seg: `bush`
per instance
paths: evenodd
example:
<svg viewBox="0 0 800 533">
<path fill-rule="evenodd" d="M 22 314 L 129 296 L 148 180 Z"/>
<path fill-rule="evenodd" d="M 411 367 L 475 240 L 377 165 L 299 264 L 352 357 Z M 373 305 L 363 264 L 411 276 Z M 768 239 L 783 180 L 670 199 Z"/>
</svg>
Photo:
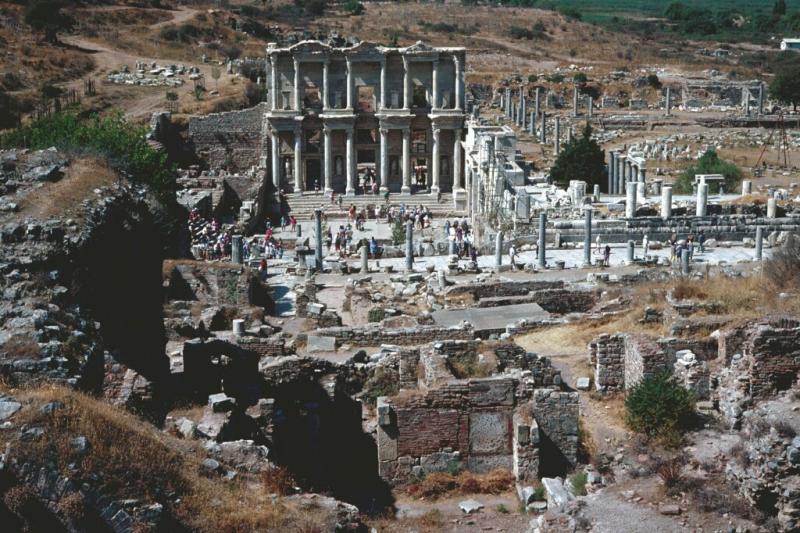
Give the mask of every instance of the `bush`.
<svg viewBox="0 0 800 533">
<path fill-rule="evenodd" d="M 385 316 L 384 309 L 380 307 L 374 307 L 369 310 L 367 316 L 368 322 L 379 322 L 383 320 Z"/>
<path fill-rule="evenodd" d="M 383 367 L 378 367 L 373 374 L 365 383 L 363 388 L 364 392 L 362 396 L 363 401 L 369 405 L 375 405 L 378 397 L 385 396 L 395 396 L 399 391 L 399 376 L 397 372 Z"/>
<path fill-rule="evenodd" d="M 582 496 L 587 494 L 586 487 L 588 477 L 586 472 L 577 472 L 569 478 L 572 489 L 573 494 L 577 496 Z"/>
<path fill-rule="evenodd" d="M 350 14 L 355 16 L 360 15 L 364 12 L 364 5 L 357 0 L 347 0 L 344 4 L 344 9 Z"/>
<path fill-rule="evenodd" d="M 146 128 L 139 127 L 126 120 L 120 112 L 101 118 L 96 116 L 88 119 L 81 118 L 72 113 L 59 113 L 39 120 L 0 137 L 0 147 L 14 147 L 34 149 L 44 149 L 54 146 L 64 151 L 76 153 L 88 153 L 105 157 L 115 169 L 127 173 L 133 181 L 147 185 L 163 199 L 174 198 L 175 187 L 174 170 L 165 152 L 151 147 L 145 138 Z"/>
<path fill-rule="evenodd" d="M 649 438 L 657 438 L 671 442 L 690 426 L 693 420 L 695 401 L 694 394 L 683 387 L 674 379 L 668 371 L 663 371 L 654 375 L 646 377 L 630 391 L 625 401 L 626 417 L 626 423 L 633 430 L 644 434 Z"/>
</svg>

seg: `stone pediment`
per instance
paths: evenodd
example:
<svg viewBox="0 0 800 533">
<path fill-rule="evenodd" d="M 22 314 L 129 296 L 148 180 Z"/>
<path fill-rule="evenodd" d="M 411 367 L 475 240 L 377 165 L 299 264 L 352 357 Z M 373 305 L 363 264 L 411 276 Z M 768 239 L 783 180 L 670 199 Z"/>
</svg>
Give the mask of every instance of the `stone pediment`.
<svg viewBox="0 0 800 533">
<path fill-rule="evenodd" d="M 345 50 L 345 54 L 353 60 L 357 61 L 362 60 L 360 61 L 382 60 L 384 57 L 384 49 L 373 42 L 362 41 L 357 44 Z"/>
<path fill-rule="evenodd" d="M 424 56 L 437 56 L 439 51 L 435 48 L 428 45 L 421 41 L 417 41 L 414 45 L 402 49 L 402 52 L 407 55 Z"/>
<path fill-rule="evenodd" d="M 324 56 L 330 54 L 332 48 L 328 45 L 320 41 L 314 40 L 307 41 L 303 41 L 288 48 L 293 55 L 306 56 Z"/>
</svg>

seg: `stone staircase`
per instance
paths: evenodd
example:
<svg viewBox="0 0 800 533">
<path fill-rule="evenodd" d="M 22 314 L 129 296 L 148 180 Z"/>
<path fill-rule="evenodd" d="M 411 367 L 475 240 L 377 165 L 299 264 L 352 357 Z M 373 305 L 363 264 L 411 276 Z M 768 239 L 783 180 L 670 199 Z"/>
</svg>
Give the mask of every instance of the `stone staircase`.
<svg viewBox="0 0 800 533">
<path fill-rule="evenodd" d="M 360 195 L 343 197 L 341 211 L 338 205 L 332 204 L 329 196 L 307 192 L 301 194 L 295 193 L 286 196 L 292 214 L 300 220 L 311 219 L 314 209 L 321 207 L 329 218 L 346 218 L 349 205 L 355 205 L 358 210 L 365 208 L 373 208 L 377 204 L 385 205 L 384 195 Z M 466 211 L 455 209 L 452 193 L 442 193 L 440 202 L 437 202 L 437 196 L 423 193 L 410 195 L 392 193 L 389 197 L 389 205 L 398 207 L 404 203 L 407 207 L 420 206 L 427 207 L 433 214 L 434 218 L 438 218 L 465 215 Z"/>
</svg>

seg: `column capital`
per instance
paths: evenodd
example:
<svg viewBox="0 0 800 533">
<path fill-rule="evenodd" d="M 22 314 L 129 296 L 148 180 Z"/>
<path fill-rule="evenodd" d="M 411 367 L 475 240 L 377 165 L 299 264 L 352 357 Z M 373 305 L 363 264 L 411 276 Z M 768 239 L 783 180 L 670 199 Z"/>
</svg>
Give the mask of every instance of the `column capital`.
<svg viewBox="0 0 800 533">
<path fill-rule="evenodd" d="M 382 125 L 379 129 L 380 134 L 383 135 L 387 135 L 389 132 L 390 128 L 383 126 Z"/>
</svg>

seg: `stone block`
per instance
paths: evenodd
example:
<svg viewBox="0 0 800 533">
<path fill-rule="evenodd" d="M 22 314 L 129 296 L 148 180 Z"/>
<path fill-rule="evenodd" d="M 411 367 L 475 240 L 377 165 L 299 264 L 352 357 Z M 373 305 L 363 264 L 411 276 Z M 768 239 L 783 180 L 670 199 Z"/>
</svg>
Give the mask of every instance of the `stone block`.
<svg viewBox="0 0 800 533">
<path fill-rule="evenodd" d="M 473 411 L 470 415 L 470 454 L 511 454 L 511 437 L 509 429 L 511 425 L 511 412 L 493 411 Z"/>
<path fill-rule="evenodd" d="M 562 478 L 542 478 L 542 484 L 546 493 L 548 508 L 553 509 L 559 508 L 571 501 L 575 498 L 564 486 Z"/>
<path fill-rule="evenodd" d="M 306 347 L 308 352 L 331 352 L 336 351 L 336 337 L 309 335 L 307 339 Z"/>
<path fill-rule="evenodd" d="M 479 502 L 475 500 L 469 499 L 471 500 L 466 500 L 459 503 L 459 508 L 466 514 L 471 514 L 479 512 L 484 506 Z"/>
<path fill-rule="evenodd" d="M 489 406 L 498 406 L 500 405 L 513 406 L 514 402 L 514 388 L 513 381 L 509 379 L 480 379 L 476 380 L 471 380 L 469 384 L 469 395 L 471 405 L 476 407 Z"/>
<path fill-rule="evenodd" d="M 224 393 L 214 394 L 208 396 L 208 404 L 215 413 L 231 411 L 236 404 L 236 400 L 233 398 L 228 396 Z"/>
<path fill-rule="evenodd" d="M 327 306 L 321 303 L 312 302 L 307 304 L 307 310 L 308 314 L 315 315 L 320 315 L 326 310 Z"/>
<path fill-rule="evenodd" d="M 579 377 L 576 381 L 576 387 L 578 390 L 587 391 L 590 389 L 591 381 L 589 377 Z"/>
</svg>

